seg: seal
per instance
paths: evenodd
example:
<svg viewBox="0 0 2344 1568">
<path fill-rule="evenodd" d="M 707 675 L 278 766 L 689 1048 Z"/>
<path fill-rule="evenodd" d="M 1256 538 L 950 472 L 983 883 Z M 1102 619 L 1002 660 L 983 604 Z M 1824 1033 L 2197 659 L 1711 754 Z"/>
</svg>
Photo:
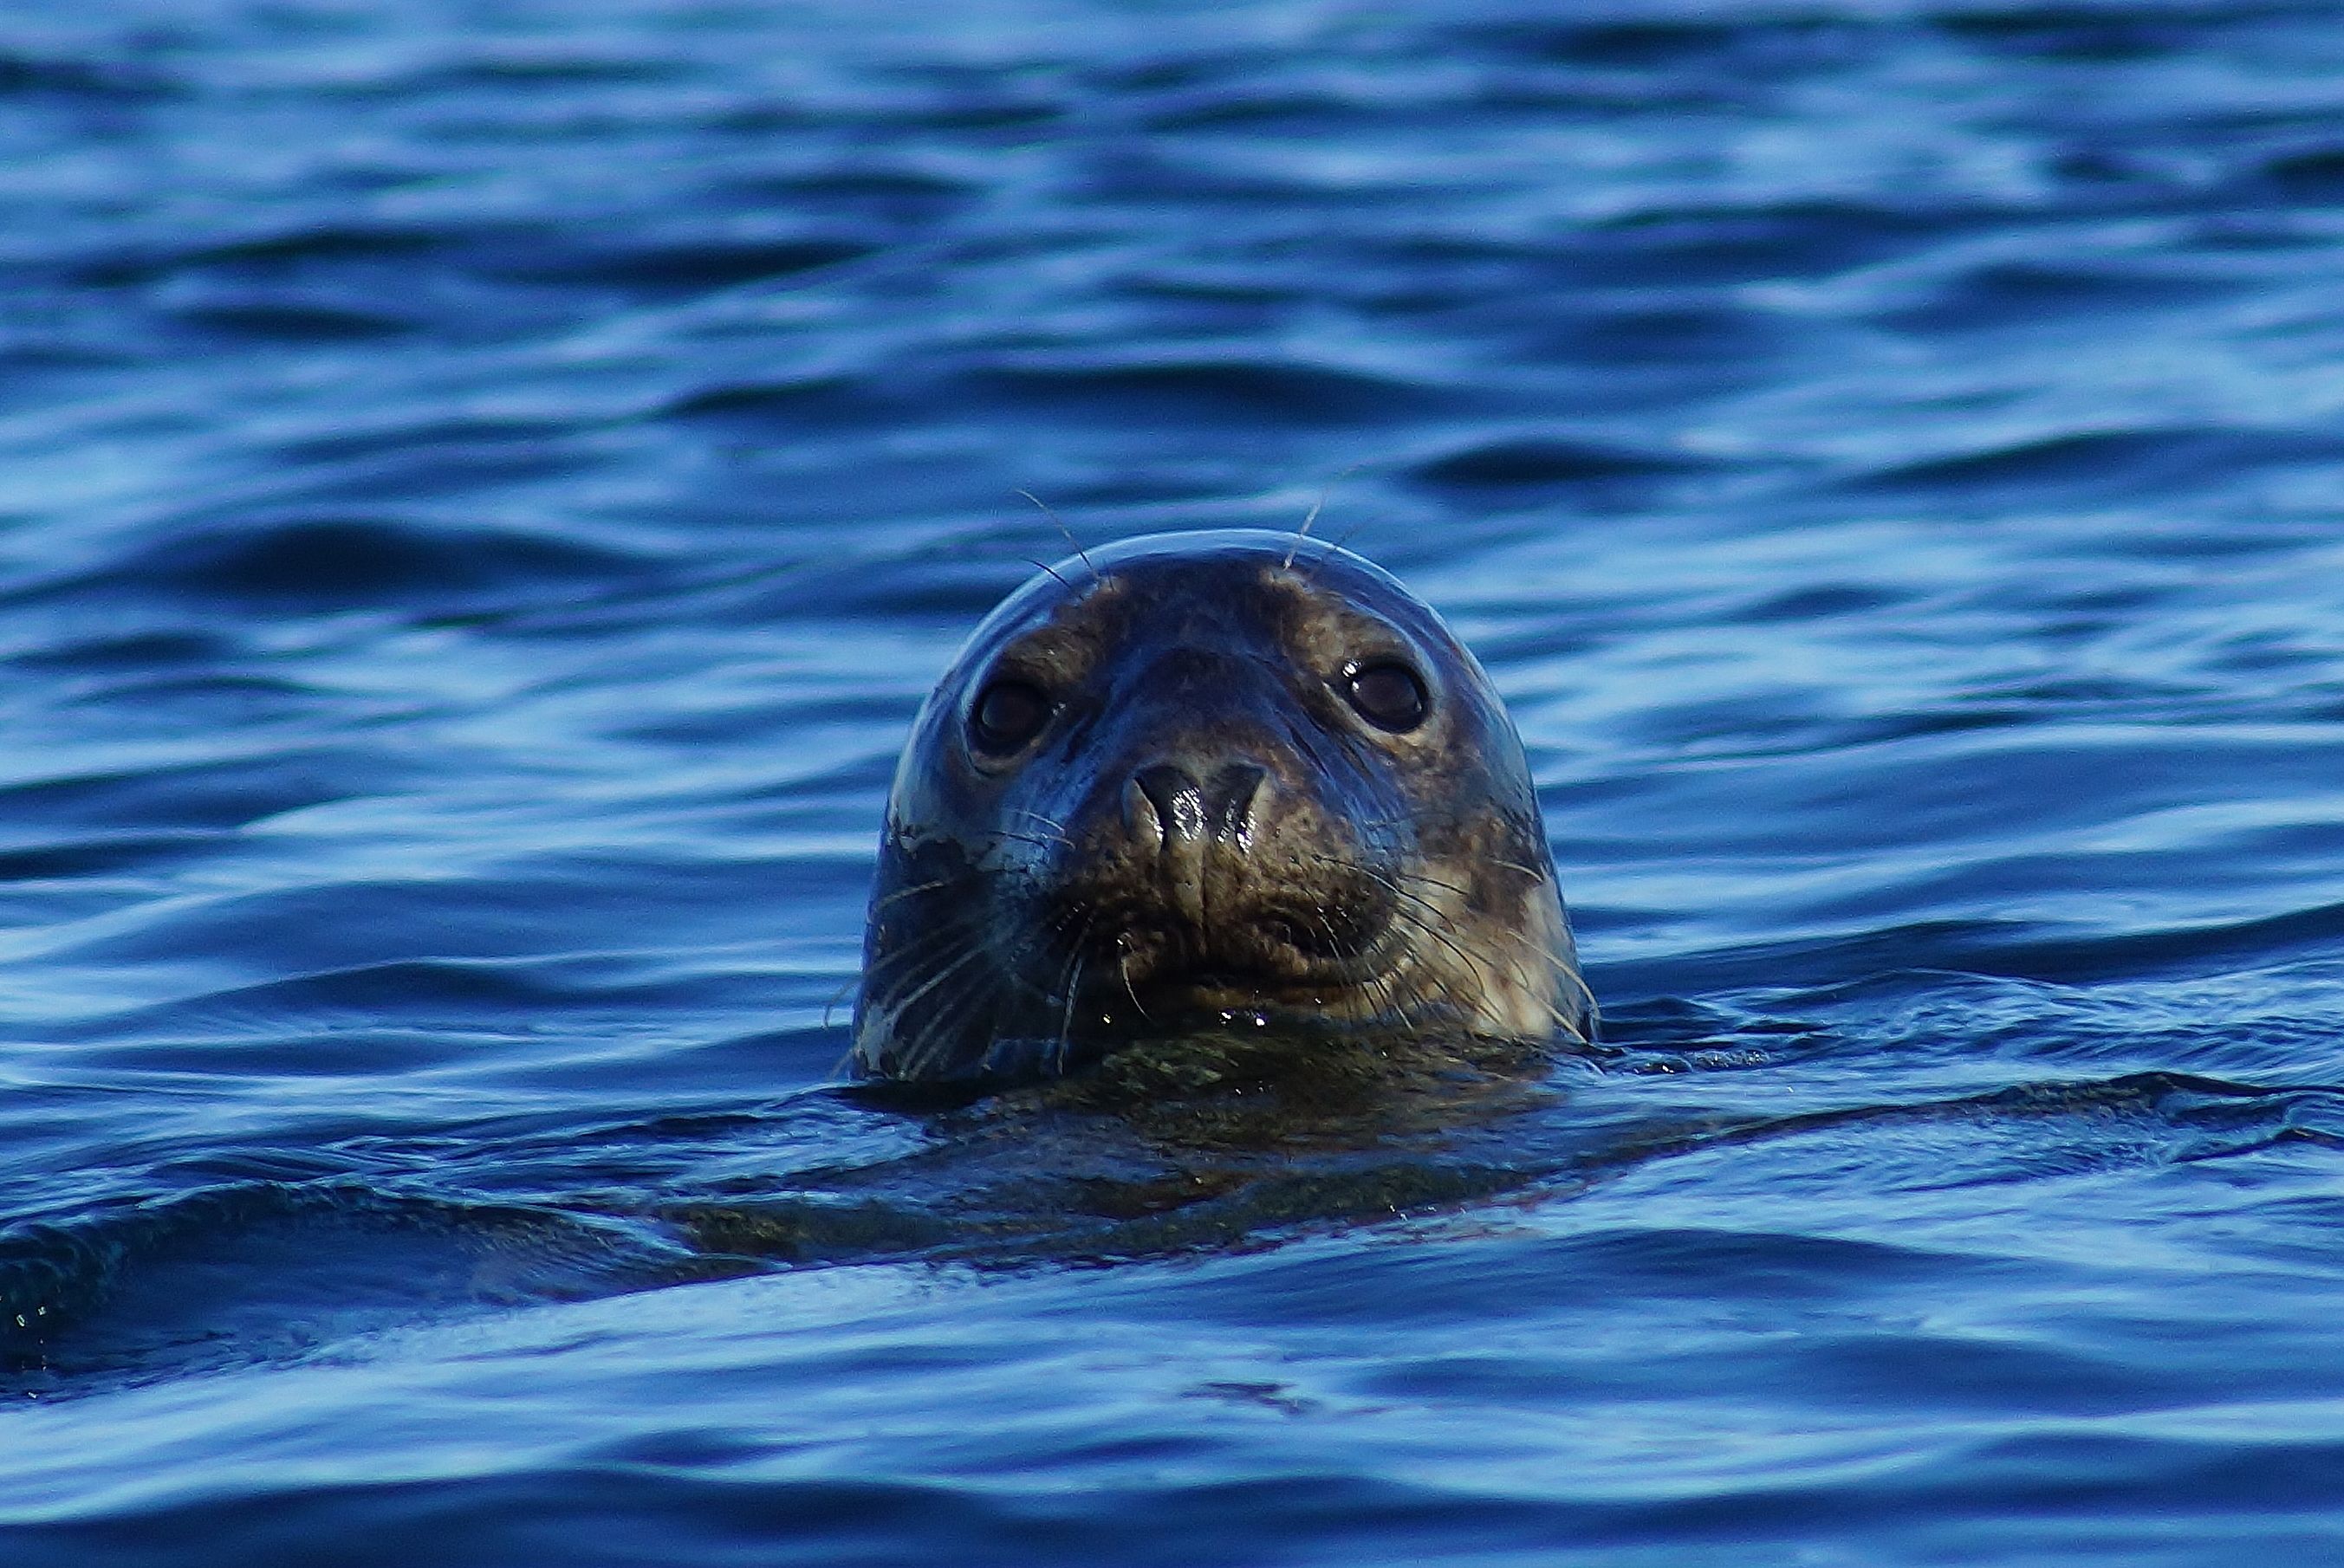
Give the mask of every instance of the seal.
<svg viewBox="0 0 2344 1568">
<path fill-rule="evenodd" d="M 1450 1030 L 1509 1041 L 1591 1037 L 1594 1022 L 1521 742 L 1484 671 L 1432 610 L 1365 558 L 1302 536 L 1221 529 L 1137 538 L 1046 568 L 981 622 L 921 710 L 894 779 L 865 932 L 853 1054 L 863 1074 L 895 1080 L 1015 1081 L 1065 1072 L 1132 1042 L 1217 1029 Z"/>
</svg>

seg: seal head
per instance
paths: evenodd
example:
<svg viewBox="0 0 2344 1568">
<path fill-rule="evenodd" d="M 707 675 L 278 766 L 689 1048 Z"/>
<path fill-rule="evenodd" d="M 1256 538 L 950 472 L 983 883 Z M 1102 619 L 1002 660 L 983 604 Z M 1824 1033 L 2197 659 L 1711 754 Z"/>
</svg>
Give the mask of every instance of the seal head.
<svg viewBox="0 0 2344 1568">
<path fill-rule="evenodd" d="M 904 1080 L 1020 1080 L 1068 1070 L 1129 1041 L 1229 1027 L 1443 1029 L 1513 1040 L 1589 1036 L 1593 1022 L 1520 741 L 1480 666 L 1428 608 L 1377 567 L 1339 548 L 1288 535 L 1227 529 L 1137 538 L 1060 564 L 1012 595 L 980 625 L 921 711 L 894 782 L 866 930 L 854 1055 L 864 1073 Z"/>
</svg>

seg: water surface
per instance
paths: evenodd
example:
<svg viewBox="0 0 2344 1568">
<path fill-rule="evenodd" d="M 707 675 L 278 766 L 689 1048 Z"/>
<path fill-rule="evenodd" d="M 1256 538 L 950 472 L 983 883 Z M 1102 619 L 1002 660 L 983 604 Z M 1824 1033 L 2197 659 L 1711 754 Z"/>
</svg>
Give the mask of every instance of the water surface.
<svg viewBox="0 0 2344 1568">
<path fill-rule="evenodd" d="M 2344 17 L 2318 4 L 1192 5 L 1008 0 L 918 9 L 691 0 L 110 0 L 0 26 L 0 1543 L 10 1564 L 1469 1563 L 2309 1562 L 2344 1529 Z M 1087 541 L 1171 527 L 1292 526 L 1332 486 L 1319 526 L 1408 578 L 1480 652 L 1522 726 L 1608 1032 L 1591 1051 L 1397 1077 L 1144 1062 L 1073 1090 L 932 1107 L 842 1088 L 838 1066 L 881 802 L 912 710 L 975 618 L 1064 542 L 1015 492 L 1043 495 Z"/>
</svg>

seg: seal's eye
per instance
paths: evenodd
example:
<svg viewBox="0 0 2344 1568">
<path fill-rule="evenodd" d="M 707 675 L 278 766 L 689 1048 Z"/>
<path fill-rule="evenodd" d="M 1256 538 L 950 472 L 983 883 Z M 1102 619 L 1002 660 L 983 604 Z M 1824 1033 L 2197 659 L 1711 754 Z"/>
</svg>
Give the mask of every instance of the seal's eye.
<svg viewBox="0 0 2344 1568">
<path fill-rule="evenodd" d="M 1389 660 L 1346 668 L 1342 688 L 1355 709 L 1372 725 L 1397 733 L 1411 730 L 1424 721 L 1429 707 L 1429 696 L 1420 678 L 1406 665 Z"/>
<path fill-rule="evenodd" d="M 971 710 L 969 725 L 972 741 L 981 750 L 996 755 L 1014 751 L 1037 736 L 1052 716 L 1053 704 L 1039 689 L 1021 679 L 996 679 L 983 689 Z"/>
</svg>

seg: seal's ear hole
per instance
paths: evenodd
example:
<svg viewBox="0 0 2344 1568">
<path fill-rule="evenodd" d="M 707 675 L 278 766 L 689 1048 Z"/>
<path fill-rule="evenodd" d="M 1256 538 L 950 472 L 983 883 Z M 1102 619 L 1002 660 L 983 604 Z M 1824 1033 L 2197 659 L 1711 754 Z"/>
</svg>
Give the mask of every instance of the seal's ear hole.
<svg viewBox="0 0 2344 1568">
<path fill-rule="evenodd" d="M 1395 733 L 1409 731 L 1422 723 L 1430 709 L 1429 694 L 1421 678 L 1407 665 L 1389 660 L 1346 668 L 1342 683 L 1343 691 L 1356 710 L 1371 724 Z"/>
<path fill-rule="evenodd" d="M 1053 705 L 1046 694 L 1029 682 L 1010 678 L 994 680 L 983 689 L 970 710 L 969 728 L 972 742 L 982 751 L 1002 755 L 1017 749 L 1038 735 L 1052 716 Z"/>
</svg>

